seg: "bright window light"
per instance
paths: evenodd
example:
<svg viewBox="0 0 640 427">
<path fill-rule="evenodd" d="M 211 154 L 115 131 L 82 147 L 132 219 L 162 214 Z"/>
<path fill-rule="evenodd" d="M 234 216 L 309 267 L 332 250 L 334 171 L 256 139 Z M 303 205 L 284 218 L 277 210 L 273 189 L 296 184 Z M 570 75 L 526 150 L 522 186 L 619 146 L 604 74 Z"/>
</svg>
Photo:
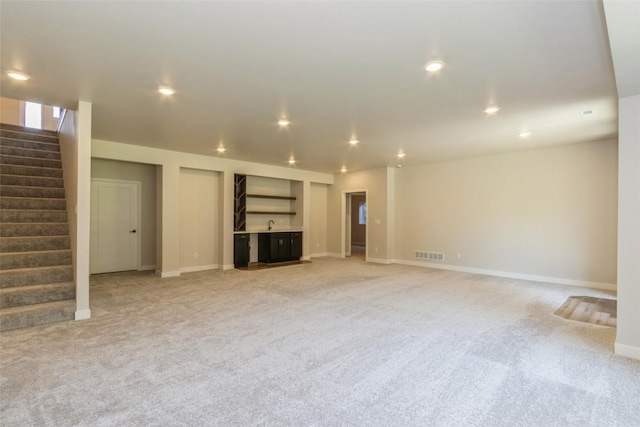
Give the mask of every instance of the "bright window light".
<svg viewBox="0 0 640 427">
<path fill-rule="evenodd" d="M 25 126 L 31 128 L 42 129 L 42 105 L 38 103 L 26 102 L 25 105 Z"/>
<path fill-rule="evenodd" d="M 61 111 L 60 107 L 53 106 L 52 109 L 52 117 L 58 119 L 60 118 Z"/>
<path fill-rule="evenodd" d="M 359 205 L 359 225 L 365 225 L 366 223 L 367 213 L 367 209 L 366 202 L 360 202 Z"/>
</svg>

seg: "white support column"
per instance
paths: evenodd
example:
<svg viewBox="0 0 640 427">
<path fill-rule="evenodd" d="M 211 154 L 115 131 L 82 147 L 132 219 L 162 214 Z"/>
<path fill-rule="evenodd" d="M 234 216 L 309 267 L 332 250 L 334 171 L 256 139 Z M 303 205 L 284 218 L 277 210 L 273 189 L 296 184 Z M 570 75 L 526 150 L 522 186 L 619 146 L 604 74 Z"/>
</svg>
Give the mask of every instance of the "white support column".
<svg viewBox="0 0 640 427">
<path fill-rule="evenodd" d="M 171 164 L 166 164 L 161 167 L 161 182 L 157 183 L 162 186 L 158 192 L 162 199 L 157 202 L 161 213 L 159 218 L 160 226 L 159 230 L 160 238 L 157 243 L 160 248 L 159 258 L 157 256 L 157 267 L 156 274 L 162 277 L 172 277 L 180 275 L 180 166 Z"/>
<path fill-rule="evenodd" d="M 226 171 L 220 174 L 219 187 L 219 232 L 220 240 L 219 244 L 220 262 L 223 270 L 234 269 L 234 201 L 234 172 Z"/>
<path fill-rule="evenodd" d="M 77 137 L 77 190 L 76 219 L 77 223 L 76 242 L 76 263 L 75 267 L 76 291 L 76 305 L 75 320 L 89 319 L 91 315 L 89 296 L 90 252 L 90 217 L 91 195 L 91 156 L 92 134 L 92 104 L 84 101 L 79 101 L 78 108 Z"/>
<path fill-rule="evenodd" d="M 303 196 L 302 211 L 303 249 L 303 255 L 302 259 L 307 261 L 311 259 L 311 188 L 311 183 L 308 179 L 303 182 Z"/>
<path fill-rule="evenodd" d="M 640 266 L 638 262 L 640 254 L 640 167 L 640 100 L 640 95 L 636 95 L 619 99 L 619 160 L 618 183 L 618 281 L 617 334 L 615 348 L 615 353 L 640 360 L 640 279 Z"/>
</svg>

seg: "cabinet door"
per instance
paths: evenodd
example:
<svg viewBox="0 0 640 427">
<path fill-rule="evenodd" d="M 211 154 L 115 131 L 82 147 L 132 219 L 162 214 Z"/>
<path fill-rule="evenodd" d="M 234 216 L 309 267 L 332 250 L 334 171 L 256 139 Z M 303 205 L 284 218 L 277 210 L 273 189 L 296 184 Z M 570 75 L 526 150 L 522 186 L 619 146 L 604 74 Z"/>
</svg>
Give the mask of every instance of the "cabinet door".
<svg viewBox="0 0 640 427">
<path fill-rule="evenodd" d="M 290 260 L 299 260 L 302 256 L 302 232 L 292 232 L 290 240 Z"/>
<path fill-rule="evenodd" d="M 248 265 L 249 261 L 249 256 L 250 252 L 249 245 L 249 234 L 238 234 L 234 236 L 234 267 L 244 267 Z"/>
<path fill-rule="evenodd" d="M 271 261 L 280 261 L 289 259 L 290 245 L 290 240 L 289 233 L 273 233 L 271 237 L 271 241 L 270 250 Z"/>
</svg>

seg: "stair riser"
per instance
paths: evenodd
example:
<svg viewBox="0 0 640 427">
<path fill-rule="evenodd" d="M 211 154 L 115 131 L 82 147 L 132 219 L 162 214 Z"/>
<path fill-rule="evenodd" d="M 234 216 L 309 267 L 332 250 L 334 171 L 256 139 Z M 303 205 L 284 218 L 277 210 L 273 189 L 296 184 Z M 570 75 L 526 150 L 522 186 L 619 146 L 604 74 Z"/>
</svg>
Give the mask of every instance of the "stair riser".
<svg viewBox="0 0 640 427">
<path fill-rule="evenodd" d="M 46 159 L 51 159 L 60 160 L 61 156 L 59 152 L 46 151 L 33 149 L 23 148 L 11 147 L 0 145 L 0 154 L 33 158 Z"/>
<path fill-rule="evenodd" d="M 4 209 L 27 210 L 31 209 L 40 210 L 66 210 L 66 199 L 45 199 L 23 198 L 14 198 L 2 197 L 0 200 L 0 208 Z"/>
<path fill-rule="evenodd" d="M 54 250 L 61 250 L 70 249 L 70 238 L 67 236 L 46 237 L 38 236 L 36 237 L 28 237 L 6 238 L 0 239 L 0 252 L 24 252 Z"/>
<path fill-rule="evenodd" d="M 6 331 L 65 321 L 74 320 L 75 304 L 69 304 L 68 306 L 61 308 L 56 307 L 51 309 L 47 308 L 27 313 L 0 313 L 0 331 Z"/>
<path fill-rule="evenodd" d="M 0 196 L 13 197 L 45 198 L 65 198 L 65 192 L 63 188 L 44 188 L 32 187 L 16 186 L 0 185 Z"/>
<path fill-rule="evenodd" d="M 1 170 L 3 174 L 10 175 L 15 175 L 35 177 L 40 177 L 63 178 L 63 173 L 62 169 L 58 168 L 46 168 L 32 167 L 16 165 L 2 165 Z"/>
<path fill-rule="evenodd" d="M 63 265 L 70 265 L 72 261 L 71 252 L 72 251 L 67 250 L 63 251 L 44 252 L 32 253 L 0 253 L 0 269 L 4 270 L 37 267 Z"/>
<path fill-rule="evenodd" d="M 0 224 L 0 237 L 15 237 L 38 236 L 69 236 L 69 228 L 68 223 L 21 223 L 17 224 L 11 223 Z"/>
<path fill-rule="evenodd" d="M 0 157 L 0 164 L 5 165 L 10 165 L 31 166 L 36 167 L 57 168 L 61 168 L 61 161 L 59 160 L 42 159 L 27 157 L 23 157 L 7 155 L 2 154 Z M 4 165 L 3 170 L 4 172 Z"/>
<path fill-rule="evenodd" d="M 47 143 L 25 140 L 0 137 L 0 146 L 14 147 L 19 148 L 34 149 L 55 152 L 59 152 L 60 148 L 59 144 L 55 143 Z"/>
<path fill-rule="evenodd" d="M 27 224 L 31 223 L 62 222 L 67 222 L 67 215 L 66 211 L 40 211 L 34 210 L 30 211 L 18 210 L 4 210 L 0 212 L 0 223 L 23 223 Z"/>
<path fill-rule="evenodd" d="M 9 175 L 0 175 L 0 185 L 27 186 L 41 187 L 54 188 L 64 188 L 63 180 L 58 178 L 34 177 L 29 176 Z"/>
<path fill-rule="evenodd" d="M 34 304 L 39 304 L 57 301 L 72 300 L 75 298 L 75 288 L 73 284 L 64 283 L 60 284 L 54 284 L 35 287 L 18 288 L 0 291 L 0 309 L 7 308 L 16 307 Z"/>
<path fill-rule="evenodd" d="M 44 142 L 47 143 L 58 144 L 58 138 L 55 136 L 51 136 L 43 134 L 27 133 L 19 132 L 11 130 L 5 129 L 0 129 L 0 136 L 3 137 L 15 139 Z"/>
<path fill-rule="evenodd" d="M 73 281 L 73 271 L 72 266 L 55 266 L 30 270 L 10 270 L 0 271 L 0 288 L 11 288 L 15 287 Z"/>
</svg>

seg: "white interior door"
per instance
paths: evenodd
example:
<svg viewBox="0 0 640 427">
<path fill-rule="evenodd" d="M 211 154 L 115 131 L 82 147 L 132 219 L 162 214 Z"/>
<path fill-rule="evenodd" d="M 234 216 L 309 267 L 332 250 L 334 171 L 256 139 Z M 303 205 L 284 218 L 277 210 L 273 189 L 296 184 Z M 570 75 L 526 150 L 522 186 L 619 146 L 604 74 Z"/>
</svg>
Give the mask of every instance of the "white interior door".
<svg viewBox="0 0 640 427">
<path fill-rule="evenodd" d="M 91 241 L 90 270 L 91 274 L 134 270 L 139 268 L 138 253 L 140 231 L 138 222 L 140 213 L 139 194 L 139 182 L 92 179 L 91 198 Z"/>
</svg>

